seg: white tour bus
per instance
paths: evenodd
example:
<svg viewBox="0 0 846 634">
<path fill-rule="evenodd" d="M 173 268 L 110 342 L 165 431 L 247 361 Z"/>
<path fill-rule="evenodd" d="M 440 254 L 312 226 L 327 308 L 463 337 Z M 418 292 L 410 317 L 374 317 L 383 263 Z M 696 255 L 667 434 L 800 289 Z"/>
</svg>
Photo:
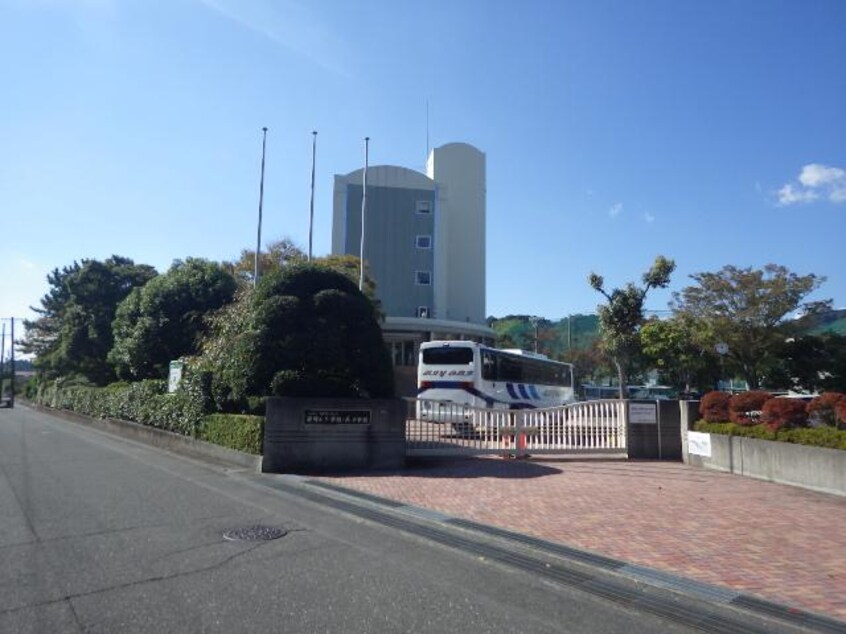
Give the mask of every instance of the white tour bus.
<svg viewBox="0 0 846 634">
<path fill-rule="evenodd" d="M 573 368 L 571 364 L 554 361 L 543 355 L 517 350 L 500 350 L 469 341 L 433 341 L 421 343 L 418 368 L 418 418 L 451 422 L 459 421 L 444 420 L 440 414 L 443 410 L 431 402 L 448 403 L 478 408 L 515 409 L 552 407 L 573 402 L 575 398 L 573 384 Z"/>
</svg>

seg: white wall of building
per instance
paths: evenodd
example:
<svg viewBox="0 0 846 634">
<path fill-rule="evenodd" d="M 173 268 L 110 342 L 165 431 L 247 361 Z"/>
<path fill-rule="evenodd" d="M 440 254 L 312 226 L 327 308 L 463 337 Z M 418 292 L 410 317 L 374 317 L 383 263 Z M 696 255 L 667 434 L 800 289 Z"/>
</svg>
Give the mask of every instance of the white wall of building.
<svg viewBox="0 0 846 634">
<path fill-rule="evenodd" d="M 427 164 L 427 175 L 438 184 L 438 210 L 436 231 L 435 276 L 436 306 L 446 306 L 446 311 L 438 311 L 436 316 L 440 319 L 485 324 L 486 280 L 486 155 L 467 143 L 449 143 L 431 151 Z"/>
</svg>

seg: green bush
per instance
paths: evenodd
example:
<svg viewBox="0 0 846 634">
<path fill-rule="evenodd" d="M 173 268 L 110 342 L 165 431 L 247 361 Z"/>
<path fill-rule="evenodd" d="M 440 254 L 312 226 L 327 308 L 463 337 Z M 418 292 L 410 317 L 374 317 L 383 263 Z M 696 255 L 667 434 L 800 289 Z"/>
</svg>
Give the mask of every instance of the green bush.
<svg viewBox="0 0 846 634">
<path fill-rule="evenodd" d="M 814 428 L 780 429 L 776 431 L 772 431 L 762 424 L 756 425 L 741 425 L 733 423 L 709 423 L 705 421 L 699 421 L 694 424 L 694 429 L 698 431 L 723 435 L 747 437 L 813 446 L 846 450 L 846 430 L 839 430 L 828 427 Z"/>
<path fill-rule="evenodd" d="M 706 421 L 699 421 L 693 425 L 695 430 L 705 432 L 724 435 L 739 436 L 770 440 L 776 440 L 776 433 L 763 425 L 743 425 L 731 422 L 717 423 L 710 423 Z"/>
<path fill-rule="evenodd" d="M 383 340 L 375 307 L 345 275 L 324 267 L 302 263 L 292 264 L 263 276 L 255 289 L 242 292 L 236 301 L 212 319 L 211 336 L 205 340 L 199 366 L 212 373 L 211 394 L 219 411 L 247 410 L 247 398 L 271 395 L 380 398 L 393 396 L 393 370 Z"/>
<path fill-rule="evenodd" d="M 46 386 L 37 394 L 36 402 L 47 407 L 70 410 L 80 414 L 102 419 L 111 418 L 130 421 L 193 437 L 205 414 L 205 404 L 190 382 L 172 395 L 166 393 L 167 383 L 162 380 L 146 380 L 128 385 L 115 384 L 102 388 L 83 386 L 62 387 L 59 381 Z"/>
<path fill-rule="evenodd" d="M 230 414 L 212 414 L 204 418 L 198 430 L 197 438 L 236 450 L 258 455 L 262 454 L 262 447 L 264 420 L 262 416 Z"/>
<path fill-rule="evenodd" d="M 828 427 L 812 428 L 781 430 L 778 434 L 778 440 L 792 443 L 846 450 L 846 430 L 839 430 Z"/>
</svg>

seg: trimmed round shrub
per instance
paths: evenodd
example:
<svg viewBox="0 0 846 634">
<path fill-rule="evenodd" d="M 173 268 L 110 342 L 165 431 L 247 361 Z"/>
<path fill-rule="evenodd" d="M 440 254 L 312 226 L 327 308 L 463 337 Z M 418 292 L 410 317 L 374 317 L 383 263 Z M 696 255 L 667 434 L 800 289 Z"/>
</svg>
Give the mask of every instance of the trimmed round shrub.
<svg viewBox="0 0 846 634">
<path fill-rule="evenodd" d="M 799 399 L 781 398 L 771 398 L 763 404 L 761 415 L 761 422 L 771 430 L 788 429 L 803 427 L 807 426 L 808 416 L 806 410 L 806 404 Z"/>
<path fill-rule="evenodd" d="M 828 426 L 838 427 L 838 417 L 836 409 L 839 403 L 846 404 L 846 394 L 835 392 L 825 392 L 808 403 L 806 409 L 809 418 Z"/>
<path fill-rule="evenodd" d="M 729 401 L 729 416 L 731 421 L 743 425 L 753 425 L 759 423 L 759 416 L 765 402 L 772 398 L 772 395 L 767 392 L 761 391 L 750 391 L 738 393 L 732 396 Z"/>
<path fill-rule="evenodd" d="M 729 421 L 729 401 L 731 397 L 728 393 L 717 391 L 712 391 L 705 394 L 701 399 L 699 410 L 700 414 L 705 421 L 714 423 L 725 422 Z"/>
<path fill-rule="evenodd" d="M 392 364 L 383 341 L 377 314 L 373 304 L 348 277 L 334 270 L 300 262 L 266 274 L 254 290 L 245 293 L 215 317 L 211 337 L 206 341 L 199 366 L 213 374 L 211 393 L 217 407 L 220 411 L 245 410 L 250 397 L 280 396 L 303 397 L 347 397 L 382 398 L 392 396 L 394 391 Z"/>
</svg>

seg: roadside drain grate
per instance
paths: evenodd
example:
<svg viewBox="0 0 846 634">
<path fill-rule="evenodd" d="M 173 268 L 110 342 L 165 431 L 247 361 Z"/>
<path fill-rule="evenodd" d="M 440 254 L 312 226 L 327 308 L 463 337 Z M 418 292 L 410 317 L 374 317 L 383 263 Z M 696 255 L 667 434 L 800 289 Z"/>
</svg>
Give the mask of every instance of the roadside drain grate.
<svg viewBox="0 0 846 634">
<path fill-rule="evenodd" d="M 223 533 L 223 539 L 230 541 L 267 541 L 277 539 L 287 535 L 288 531 L 280 528 L 256 525 L 252 526 L 237 528 L 228 530 Z"/>
</svg>

